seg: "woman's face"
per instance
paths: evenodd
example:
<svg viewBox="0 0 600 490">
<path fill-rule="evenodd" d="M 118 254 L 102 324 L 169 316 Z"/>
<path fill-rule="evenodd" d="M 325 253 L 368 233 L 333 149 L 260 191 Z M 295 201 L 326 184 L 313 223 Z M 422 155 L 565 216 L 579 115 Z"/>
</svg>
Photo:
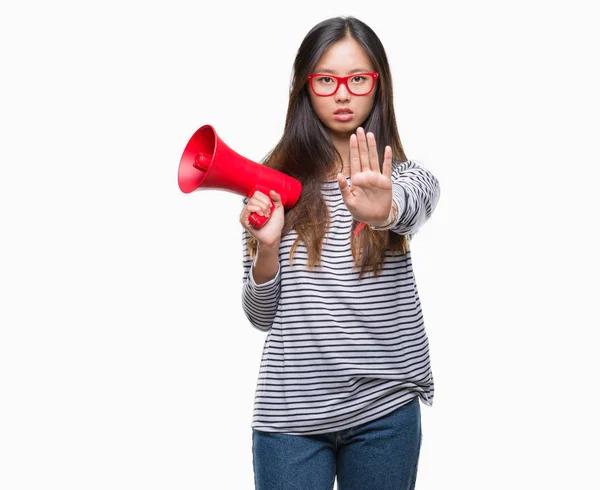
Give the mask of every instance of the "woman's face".
<svg viewBox="0 0 600 490">
<path fill-rule="evenodd" d="M 348 138 L 367 118 L 374 104 L 375 88 L 367 95 L 358 96 L 350 93 L 345 85 L 340 83 L 337 92 L 330 96 L 317 96 L 309 86 L 308 90 L 313 107 L 318 117 L 326 127 L 333 138 Z M 334 44 L 328 48 L 315 66 L 314 73 L 324 73 L 339 76 L 346 76 L 362 72 L 374 72 L 374 66 L 360 45 L 353 38 L 347 38 Z"/>
</svg>

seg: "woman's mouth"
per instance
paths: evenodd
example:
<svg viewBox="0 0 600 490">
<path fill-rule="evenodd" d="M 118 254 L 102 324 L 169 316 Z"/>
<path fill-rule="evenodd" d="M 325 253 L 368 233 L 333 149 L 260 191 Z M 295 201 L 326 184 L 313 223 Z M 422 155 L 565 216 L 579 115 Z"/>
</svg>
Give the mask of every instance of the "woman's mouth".
<svg viewBox="0 0 600 490">
<path fill-rule="evenodd" d="M 349 109 L 337 109 L 334 114 L 334 118 L 338 121 L 350 121 L 353 117 L 353 112 Z"/>
</svg>

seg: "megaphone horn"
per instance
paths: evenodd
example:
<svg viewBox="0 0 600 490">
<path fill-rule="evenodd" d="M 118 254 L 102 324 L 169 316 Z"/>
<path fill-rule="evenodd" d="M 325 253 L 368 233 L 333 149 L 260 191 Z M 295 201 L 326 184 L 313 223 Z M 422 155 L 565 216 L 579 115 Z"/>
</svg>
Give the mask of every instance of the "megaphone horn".
<svg viewBox="0 0 600 490">
<path fill-rule="evenodd" d="M 181 191 L 185 193 L 206 189 L 218 189 L 249 197 L 259 191 L 269 196 L 270 189 L 276 191 L 281 197 L 282 203 L 285 209 L 290 209 L 297 203 L 303 187 L 299 181 L 281 172 L 250 160 L 240 155 L 227 146 L 219 137 L 212 125 L 204 125 L 197 130 L 187 143 L 180 161 L 178 173 L 178 184 Z M 256 213 L 252 213 L 249 218 L 250 223 L 256 228 L 260 228 L 269 219 Z"/>
</svg>

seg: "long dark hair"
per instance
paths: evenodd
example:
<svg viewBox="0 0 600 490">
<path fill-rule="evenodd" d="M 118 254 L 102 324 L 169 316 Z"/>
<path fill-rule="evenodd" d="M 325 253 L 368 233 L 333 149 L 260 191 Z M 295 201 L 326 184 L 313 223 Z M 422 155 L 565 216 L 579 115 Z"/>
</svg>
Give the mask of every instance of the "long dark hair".
<svg viewBox="0 0 600 490">
<path fill-rule="evenodd" d="M 309 96 L 307 79 L 326 50 L 334 44 L 347 38 L 352 38 L 363 48 L 379 75 L 373 107 L 369 115 L 362 125 L 366 132 L 371 131 L 376 136 L 378 155 L 383 156 L 385 145 L 391 145 L 394 162 L 403 162 L 407 160 L 400 140 L 395 117 L 391 74 L 385 50 L 379 38 L 369 26 L 354 17 L 336 17 L 322 21 L 310 30 L 300 45 L 294 62 L 287 113 L 283 135 L 279 142 L 265 158 L 263 164 L 287 174 L 299 180 L 303 187 L 301 198 L 291 210 L 287 211 L 282 236 L 294 229 L 299 235 L 290 252 L 291 261 L 299 241 L 302 240 L 307 250 L 309 268 L 319 265 L 321 257 L 321 245 L 329 223 L 328 210 L 321 192 L 321 182 L 325 180 L 328 172 L 341 162 L 341 157 L 334 146 L 326 129 L 315 113 Z M 381 272 L 386 250 L 406 252 L 408 248 L 406 237 L 387 231 L 375 231 L 365 226 L 356 237 L 352 234 L 352 250 L 356 267 L 360 267 L 360 276 L 372 271 L 376 276 Z M 255 255 L 257 244 L 255 240 L 251 240 L 249 246 L 251 254 Z M 359 224 L 354 221 L 352 230 Z"/>
</svg>

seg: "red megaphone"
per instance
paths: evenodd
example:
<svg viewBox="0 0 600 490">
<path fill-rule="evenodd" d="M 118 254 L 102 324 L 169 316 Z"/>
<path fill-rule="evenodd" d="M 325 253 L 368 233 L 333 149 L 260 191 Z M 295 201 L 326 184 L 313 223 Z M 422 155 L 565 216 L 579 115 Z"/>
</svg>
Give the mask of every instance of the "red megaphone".
<svg viewBox="0 0 600 490">
<path fill-rule="evenodd" d="M 243 157 L 228 147 L 218 136 L 214 128 L 210 125 L 204 125 L 194 133 L 185 148 L 179 164 L 178 177 L 178 185 L 182 192 L 187 193 L 204 189 L 219 189 L 250 197 L 258 190 L 268 196 L 271 189 L 281 196 L 282 203 L 285 209 L 290 209 L 297 203 L 303 187 L 299 181 L 281 172 L 257 163 Z M 256 213 L 252 213 L 249 218 L 250 223 L 256 228 L 260 228 L 269 219 Z M 271 213 L 275 207 L 271 206 Z"/>
</svg>

